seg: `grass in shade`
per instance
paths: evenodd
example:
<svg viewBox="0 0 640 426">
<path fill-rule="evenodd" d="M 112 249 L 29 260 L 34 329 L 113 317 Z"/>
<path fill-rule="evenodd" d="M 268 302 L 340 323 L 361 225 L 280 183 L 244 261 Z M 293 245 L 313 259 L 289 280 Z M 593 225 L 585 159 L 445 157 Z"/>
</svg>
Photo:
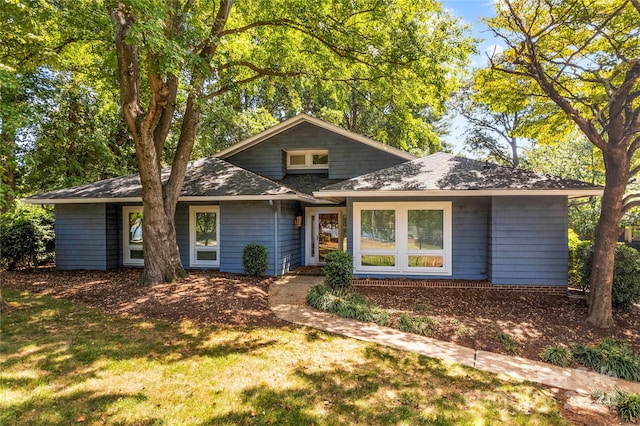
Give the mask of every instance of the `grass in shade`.
<svg viewBox="0 0 640 426">
<path fill-rule="evenodd" d="M 107 424 L 130 425 L 164 424 L 255 425 L 338 425 L 347 424 L 406 425 L 523 424 L 548 425 L 567 424 L 559 416 L 554 400 L 544 391 L 532 385 L 511 383 L 472 369 L 304 328 L 234 328 L 199 326 L 186 322 L 180 324 L 114 316 L 70 302 L 3 289 L 3 295 L 11 309 L 1 318 L 0 367 L 0 424 L 66 425 L 73 424 Z"/>
</svg>

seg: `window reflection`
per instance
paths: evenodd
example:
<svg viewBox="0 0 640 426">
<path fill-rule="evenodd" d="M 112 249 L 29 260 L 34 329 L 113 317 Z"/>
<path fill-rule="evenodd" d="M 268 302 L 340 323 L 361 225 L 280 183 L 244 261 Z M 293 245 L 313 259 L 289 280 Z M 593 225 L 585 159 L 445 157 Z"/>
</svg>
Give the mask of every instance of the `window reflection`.
<svg viewBox="0 0 640 426">
<path fill-rule="evenodd" d="M 142 228 L 143 228 L 143 212 L 133 212 L 129 214 L 129 244 L 142 244 L 143 240 Z"/>
</svg>

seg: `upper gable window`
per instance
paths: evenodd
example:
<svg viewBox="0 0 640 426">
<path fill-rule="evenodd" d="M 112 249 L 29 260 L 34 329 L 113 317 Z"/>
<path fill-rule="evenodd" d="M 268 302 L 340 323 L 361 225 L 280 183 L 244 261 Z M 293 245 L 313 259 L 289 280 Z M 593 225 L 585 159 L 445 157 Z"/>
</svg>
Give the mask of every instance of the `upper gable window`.
<svg viewBox="0 0 640 426">
<path fill-rule="evenodd" d="M 306 150 L 304 151 L 287 151 L 287 169 L 327 169 L 329 162 L 328 150 Z"/>
</svg>

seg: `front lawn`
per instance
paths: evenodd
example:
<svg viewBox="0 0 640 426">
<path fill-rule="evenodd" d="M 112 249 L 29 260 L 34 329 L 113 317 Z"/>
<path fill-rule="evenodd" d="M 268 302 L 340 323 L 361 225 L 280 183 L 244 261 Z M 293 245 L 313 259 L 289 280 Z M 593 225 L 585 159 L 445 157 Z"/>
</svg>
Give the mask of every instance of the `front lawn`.
<svg viewBox="0 0 640 426">
<path fill-rule="evenodd" d="M 71 424 L 198 424 L 224 425 L 423 424 L 448 425 L 473 424 L 564 424 L 550 391 L 531 385 L 505 382 L 475 370 L 303 328 L 267 326 L 220 326 L 186 321 L 174 322 L 109 313 L 72 302 L 5 288 L 2 293 L 11 308 L 1 319 L 0 366 L 0 424 L 66 425 Z"/>
</svg>

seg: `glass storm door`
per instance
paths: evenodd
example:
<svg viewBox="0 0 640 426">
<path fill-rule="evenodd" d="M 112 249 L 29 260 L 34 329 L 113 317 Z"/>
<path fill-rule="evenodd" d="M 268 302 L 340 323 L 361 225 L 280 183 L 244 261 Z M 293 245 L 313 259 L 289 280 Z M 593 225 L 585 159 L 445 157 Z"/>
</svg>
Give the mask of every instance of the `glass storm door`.
<svg viewBox="0 0 640 426">
<path fill-rule="evenodd" d="M 339 250 L 342 251 L 346 249 L 346 211 L 343 209 L 331 209 L 333 210 L 316 211 L 308 212 L 308 222 L 310 225 L 310 233 L 308 243 L 309 253 L 308 264 L 313 265 L 320 265 L 325 263 L 326 256 L 333 251 Z"/>
</svg>

